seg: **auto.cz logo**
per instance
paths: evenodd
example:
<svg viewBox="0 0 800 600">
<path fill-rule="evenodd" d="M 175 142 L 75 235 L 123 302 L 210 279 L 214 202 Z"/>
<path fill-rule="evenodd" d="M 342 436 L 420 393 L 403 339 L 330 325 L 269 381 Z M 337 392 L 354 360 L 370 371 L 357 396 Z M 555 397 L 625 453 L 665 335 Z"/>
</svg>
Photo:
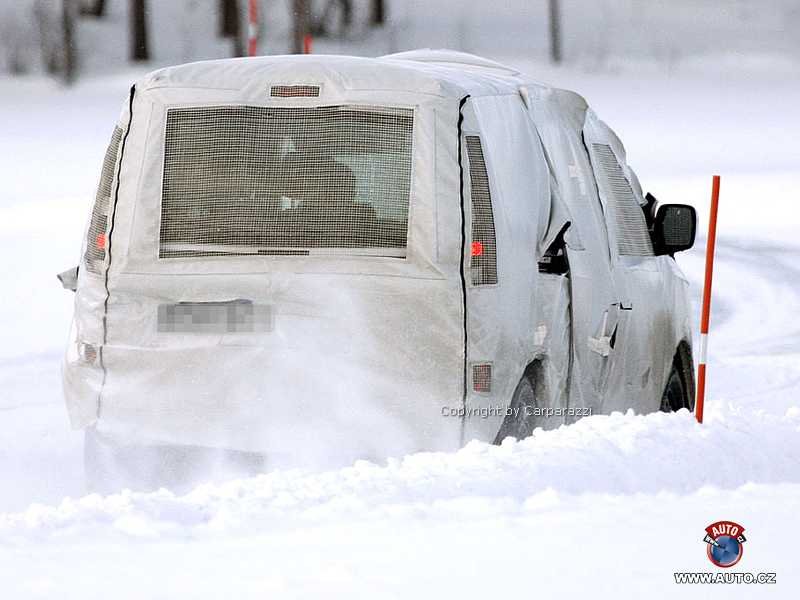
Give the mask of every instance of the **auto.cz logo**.
<svg viewBox="0 0 800 600">
<path fill-rule="evenodd" d="M 776 573 L 762 572 L 763 573 L 740 572 L 675 572 L 674 577 L 676 584 L 776 584 Z"/>
<path fill-rule="evenodd" d="M 743 545 L 747 540 L 744 534 L 744 527 L 732 521 L 718 521 L 706 527 L 706 532 L 703 541 L 706 545 L 707 557 L 715 566 L 724 569 L 730 568 L 739 563 L 743 555 Z M 676 584 L 776 584 L 776 573 L 772 572 L 721 572 L 674 572 L 674 580 Z"/>
<path fill-rule="evenodd" d="M 743 553 L 743 545 L 746 540 L 744 533 L 744 527 L 732 521 L 718 521 L 706 527 L 706 534 L 703 540 L 707 545 L 707 554 L 710 561 L 716 566 L 722 568 L 731 568 L 741 560 Z"/>
</svg>

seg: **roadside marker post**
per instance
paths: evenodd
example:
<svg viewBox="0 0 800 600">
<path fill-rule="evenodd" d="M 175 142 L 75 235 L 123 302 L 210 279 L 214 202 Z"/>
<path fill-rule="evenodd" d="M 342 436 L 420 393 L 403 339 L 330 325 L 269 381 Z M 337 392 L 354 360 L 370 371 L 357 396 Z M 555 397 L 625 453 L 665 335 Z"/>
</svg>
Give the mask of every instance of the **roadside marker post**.
<svg viewBox="0 0 800 600">
<path fill-rule="evenodd" d="M 698 380 L 696 400 L 696 416 L 698 423 L 702 423 L 704 406 L 706 379 L 707 350 L 710 314 L 714 256 L 715 252 L 717 220 L 720 184 L 720 176 L 714 174 L 712 184 L 712 191 L 708 233 L 706 248 L 705 274 L 702 305 L 700 332 L 700 353 L 698 369 Z"/>
<path fill-rule="evenodd" d="M 258 0 L 249 0 L 248 11 L 248 56 L 255 56 L 257 52 L 258 32 Z"/>
</svg>

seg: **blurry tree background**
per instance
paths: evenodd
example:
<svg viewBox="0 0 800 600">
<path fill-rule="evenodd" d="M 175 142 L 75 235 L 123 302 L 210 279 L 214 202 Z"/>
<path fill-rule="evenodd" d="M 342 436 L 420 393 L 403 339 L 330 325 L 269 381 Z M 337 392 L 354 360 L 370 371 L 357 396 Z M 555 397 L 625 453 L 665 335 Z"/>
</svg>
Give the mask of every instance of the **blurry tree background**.
<svg viewBox="0 0 800 600">
<path fill-rule="evenodd" d="M 496 57 L 517 56 L 583 65 L 589 68 L 610 68 L 637 61 L 670 67 L 683 61 L 733 59 L 743 56 L 768 61 L 800 61 L 800 0 L 506 0 L 497 4 L 479 0 L 254 0 L 257 5 L 258 54 L 274 54 L 303 51 L 305 35 L 312 35 L 314 52 L 376 55 L 419 47 L 444 47 Z M 0 72 L 12 74 L 46 73 L 70 83 L 80 76 L 119 70 L 135 62 L 162 65 L 213 58 L 243 55 L 247 47 L 249 0 L 0 0 Z"/>
</svg>

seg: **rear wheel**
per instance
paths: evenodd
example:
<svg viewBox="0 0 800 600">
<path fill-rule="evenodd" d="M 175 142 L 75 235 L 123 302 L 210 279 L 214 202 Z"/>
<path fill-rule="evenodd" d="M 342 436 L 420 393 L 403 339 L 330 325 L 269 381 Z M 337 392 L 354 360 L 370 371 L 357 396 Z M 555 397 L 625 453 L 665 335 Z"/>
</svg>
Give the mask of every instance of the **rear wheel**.
<svg viewBox="0 0 800 600">
<path fill-rule="evenodd" d="M 193 446 L 161 445 L 143 445 L 128 443 L 104 432 L 98 431 L 96 427 L 90 427 L 85 431 L 84 452 L 84 471 L 88 491 L 109 494 L 127 488 L 139 491 L 147 491 L 165 487 L 178 492 L 188 491 L 198 484 L 207 481 L 220 481 L 234 478 L 251 476 L 266 471 L 266 458 L 262 454 Z"/>
<path fill-rule="evenodd" d="M 536 415 L 537 399 L 535 379 L 537 371 L 536 367 L 532 365 L 523 376 L 514 391 L 508 412 L 494 441 L 495 444 L 499 444 L 507 437 L 513 437 L 519 440 L 529 437 L 537 425 L 538 416 Z"/>
<path fill-rule="evenodd" d="M 694 409 L 694 372 L 690 351 L 686 345 L 682 344 L 675 355 L 662 397 L 660 408 L 661 412 L 675 412 L 684 408 L 690 411 Z"/>
<path fill-rule="evenodd" d="M 97 493 L 108 494 L 123 488 L 125 483 L 112 444 L 92 426 L 86 429 L 84 433 L 84 472 L 87 491 L 91 493 Z"/>
</svg>

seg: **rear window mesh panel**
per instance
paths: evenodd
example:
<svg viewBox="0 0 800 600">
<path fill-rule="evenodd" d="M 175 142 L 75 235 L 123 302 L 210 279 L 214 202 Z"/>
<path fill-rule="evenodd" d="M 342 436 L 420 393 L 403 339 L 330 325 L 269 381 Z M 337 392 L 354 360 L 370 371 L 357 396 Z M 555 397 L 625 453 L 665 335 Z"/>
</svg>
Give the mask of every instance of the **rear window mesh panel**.
<svg viewBox="0 0 800 600">
<path fill-rule="evenodd" d="M 84 258 L 87 269 L 94 273 L 100 273 L 106 255 L 106 237 L 108 216 L 117 155 L 122 137 L 122 129 L 116 126 L 104 157 L 101 174 L 87 234 L 86 247 Z"/>
<path fill-rule="evenodd" d="M 598 162 L 595 170 L 601 190 L 606 191 L 607 201 L 611 207 L 616 233 L 618 251 L 620 255 L 645 256 L 653 256 L 652 242 L 649 235 L 643 211 L 636 199 L 629 183 L 611 147 L 605 144 L 593 143 L 592 147 Z"/>
<path fill-rule="evenodd" d="M 472 285 L 488 285 L 497 283 L 497 261 L 495 232 L 488 174 L 483 154 L 480 136 L 466 136 L 466 140 L 471 188 L 471 206 L 472 222 L 471 226 L 472 248 L 470 266 Z"/>
<path fill-rule="evenodd" d="M 413 109 L 365 106 L 287 107 L 217 106 L 171 109 L 167 114 L 160 234 L 160 258 L 259 254 L 288 256 L 326 254 L 406 257 L 406 252 L 412 164 Z"/>
<path fill-rule="evenodd" d="M 270 88 L 270 95 L 273 97 L 292 98 L 297 97 L 319 97 L 320 93 L 320 86 L 304 85 L 277 85 Z"/>
</svg>

